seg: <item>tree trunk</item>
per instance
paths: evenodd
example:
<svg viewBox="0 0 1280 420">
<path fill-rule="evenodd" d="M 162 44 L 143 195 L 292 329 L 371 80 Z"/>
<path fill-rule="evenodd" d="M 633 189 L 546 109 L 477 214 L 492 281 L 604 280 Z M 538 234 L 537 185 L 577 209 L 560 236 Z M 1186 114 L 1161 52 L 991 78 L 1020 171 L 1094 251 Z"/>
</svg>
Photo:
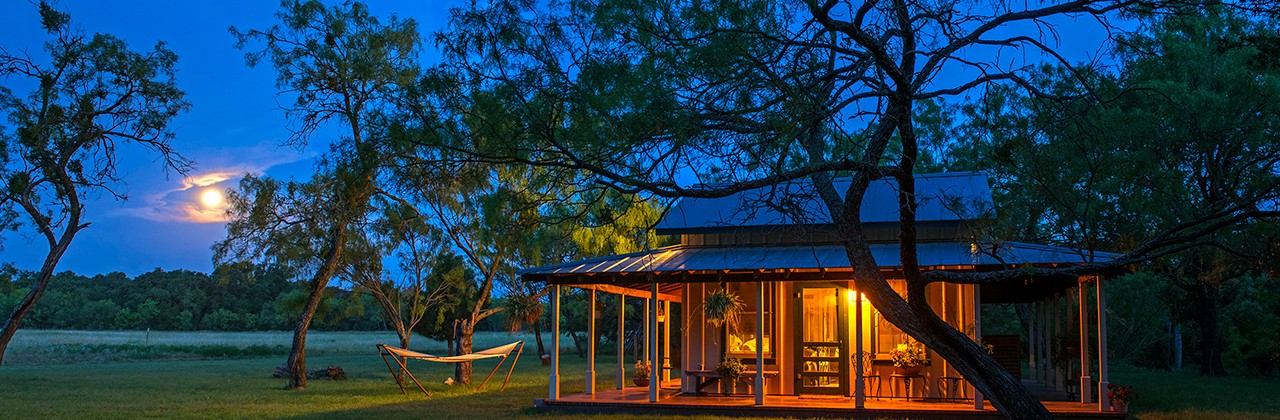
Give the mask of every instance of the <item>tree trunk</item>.
<svg viewBox="0 0 1280 420">
<path fill-rule="evenodd" d="M 577 353 L 580 358 L 586 358 L 586 351 L 582 343 L 582 339 L 577 332 L 570 332 L 570 336 L 572 337 Z"/>
<path fill-rule="evenodd" d="M 473 340 L 474 326 L 470 320 L 465 320 L 460 323 L 460 332 L 458 342 L 458 355 L 463 355 L 472 353 L 473 349 Z M 470 384 L 472 373 L 472 362 L 468 361 L 466 362 L 457 362 L 455 369 L 455 380 L 457 384 L 464 385 Z"/>
<path fill-rule="evenodd" d="M 49 288 L 49 284 L 54 277 L 54 271 L 58 266 L 58 262 L 66 251 L 70 241 L 66 241 L 55 247 L 45 258 L 45 264 L 40 267 L 40 277 L 36 277 L 36 286 L 31 288 L 31 292 L 27 293 L 9 315 L 4 324 L 4 329 L 0 329 L 0 366 L 4 366 L 4 356 L 9 347 L 9 341 L 13 340 L 13 335 L 18 333 L 18 328 L 22 321 L 36 304 L 40 297 L 45 294 L 45 289 Z"/>
<path fill-rule="evenodd" d="M 861 224 L 861 205 L 871 179 L 864 173 L 854 178 L 842 201 L 829 179 L 815 179 L 815 185 L 832 215 L 852 267 L 856 287 L 887 320 L 937 353 L 990 400 L 997 410 L 1007 418 L 1051 420 L 1052 415 L 1032 393 L 1006 371 L 972 339 L 948 324 L 936 315 L 923 297 L 925 284 L 920 280 L 914 245 L 914 206 L 907 204 L 901 210 L 900 252 L 908 287 L 909 303 L 891 288 L 876 264 Z M 913 180 L 909 171 L 905 177 L 898 177 L 901 201 L 914 192 Z"/>
<path fill-rule="evenodd" d="M 328 282 L 337 270 L 342 255 L 346 237 L 346 228 L 342 224 L 334 228 L 330 249 L 324 263 L 314 276 L 310 283 L 311 293 L 295 326 L 292 347 L 287 362 L 290 371 L 288 389 L 305 390 L 307 376 L 305 356 L 305 346 L 308 329 L 320 302 L 323 298 Z"/>
<path fill-rule="evenodd" d="M 923 302 L 908 303 L 902 300 L 884 280 L 858 280 L 858 289 L 863 290 L 874 307 L 882 313 L 886 319 L 938 354 L 990 400 L 1005 417 L 1023 419 L 1051 419 L 1051 414 L 1020 381 L 1006 371 L 972 339 L 943 321 Z M 871 258 L 868 251 L 865 256 Z"/>
<path fill-rule="evenodd" d="M 2 366 L 7 347 L 25 317 L 35 305 L 50 283 L 58 262 L 68 247 L 75 233 L 70 231 L 64 235 L 64 241 L 53 248 L 46 257 L 34 286 L 14 308 L 0 331 L 0 366 Z"/>
<path fill-rule="evenodd" d="M 632 342 L 633 358 L 638 361 L 643 360 L 640 354 L 643 345 L 644 344 L 640 343 L 642 335 L 640 333 L 632 334 Z M 647 328 L 647 326 L 644 327 Z"/>
<path fill-rule="evenodd" d="M 547 354 L 541 335 L 540 324 L 536 320 L 533 324 L 533 328 L 537 345 L 538 351 L 539 356 Z"/>
<path fill-rule="evenodd" d="M 1174 323 L 1173 328 L 1173 370 L 1174 372 L 1178 372 L 1181 370 L 1183 363 L 1183 340 L 1182 336 L 1181 325 L 1177 323 Z"/>
<path fill-rule="evenodd" d="M 908 303 L 902 300 L 886 281 L 855 275 L 866 280 L 857 280 L 858 289 L 863 290 L 874 307 L 882 313 L 887 320 L 938 354 L 990 400 L 995 407 L 1006 417 L 1024 419 L 1051 419 L 1051 414 L 1019 380 L 1014 378 L 970 338 L 938 318 L 925 302 Z M 871 261 L 869 249 L 864 246 L 866 261 Z M 865 273 L 869 275 L 879 275 L 877 271 Z M 862 253 L 850 252 L 862 257 Z"/>
<path fill-rule="evenodd" d="M 397 325 L 397 332 L 399 335 L 401 346 L 401 348 L 408 349 L 410 344 L 411 336 L 411 331 L 404 330 L 403 326 Z"/>
<path fill-rule="evenodd" d="M 1219 318 L 1220 308 L 1218 302 L 1219 288 L 1215 285 L 1201 284 L 1194 288 L 1200 308 L 1198 312 L 1198 321 L 1201 331 L 1200 344 L 1202 355 L 1201 371 L 1203 375 L 1212 376 L 1225 376 L 1226 372 L 1222 362 L 1222 349 Z"/>
<path fill-rule="evenodd" d="M 454 320 L 454 321 L 451 327 L 450 334 L 447 345 L 448 346 L 447 355 L 452 356 L 458 355 L 458 331 L 461 320 Z"/>
<path fill-rule="evenodd" d="M 1030 332 L 1030 325 L 1029 304 L 1025 303 L 1018 303 L 1012 305 L 1021 327 L 1024 332 Z"/>
</svg>

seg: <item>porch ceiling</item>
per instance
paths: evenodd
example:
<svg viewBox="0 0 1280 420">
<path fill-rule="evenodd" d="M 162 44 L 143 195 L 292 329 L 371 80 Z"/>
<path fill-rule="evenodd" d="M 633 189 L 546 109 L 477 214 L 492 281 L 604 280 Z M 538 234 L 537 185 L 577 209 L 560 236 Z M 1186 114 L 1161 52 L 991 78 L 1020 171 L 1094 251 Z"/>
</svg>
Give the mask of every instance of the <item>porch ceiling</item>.
<svg viewBox="0 0 1280 420">
<path fill-rule="evenodd" d="M 652 298 L 651 284 L 637 284 L 634 283 L 622 285 L 600 284 L 565 284 L 566 286 L 588 290 L 593 290 L 606 293 L 617 294 L 637 298 Z M 682 290 L 682 285 L 678 283 L 659 283 L 659 292 L 658 299 L 664 301 L 682 303 L 683 299 Z"/>
</svg>

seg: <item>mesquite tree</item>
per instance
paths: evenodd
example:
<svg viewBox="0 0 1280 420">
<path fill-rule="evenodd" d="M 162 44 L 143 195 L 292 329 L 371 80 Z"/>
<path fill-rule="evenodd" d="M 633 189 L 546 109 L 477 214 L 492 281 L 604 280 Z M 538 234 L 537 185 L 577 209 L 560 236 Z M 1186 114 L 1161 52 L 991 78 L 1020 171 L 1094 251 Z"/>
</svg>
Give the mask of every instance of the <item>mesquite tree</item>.
<svg viewBox="0 0 1280 420">
<path fill-rule="evenodd" d="M 1049 412 L 973 340 L 935 315 L 923 295 L 929 283 L 993 284 L 1039 277 L 1106 273 L 1189 244 L 1193 238 L 1264 214 L 1248 207 L 1224 206 L 1158 234 L 1120 258 L 1061 269 L 1012 269 L 980 273 L 922 271 L 917 257 L 915 177 L 922 153 L 916 116 L 924 102 L 962 95 L 993 84 L 1007 84 L 1043 97 L 1053 97 L 1026 77 L 1045 60 L 1074 68 L 1055 47 L 1056 20 L 1084 16 L 1104 27 L 1120 11 L 1141 2 L 1128 0 L 1017 1 L 669 1 L 574 1 L 542 3 L 499 1 L 457 12 L 450 32 L 443 36 L 444 51 L 463 89 L 441 93 L 444 99 L 471 111 L 481 98 L 504 104 L 492 114 L 520 133 L 496 143 L 464 137 L 450 147 L 466 152 L 470 160 L 539 166 L 563 173 L 560 178 L 570 185 L 599 185 L 664 197 L 718 197 L 799 180 L 813 186 L 796 193 L 774 191 L 773 201 L 819 200 L 823 211 L 791 217 L 833 226 L 851 264 L 856 286 L 886 319 L 942 356 L 1005 415 L 1014 418 L 1050 418 Z M 883 179 L 896 181 L 902 275 L 907 285 L 905 298 L 892 289 L 872 257 L 860 220 L 863 198 L 872 182 Z M 458 115 L 457 120 L 483 120 L 471 112 Z"/>
<path fill-rule="evenodd" d="M 414 210 L 396 202 L 382 202 L 378 213 L 369 230 L 372 235 L 360 237 L 374 239 L 354 245 L 347 266 L 343 268 L 344 275 L 353 285 L 353 289 L 372 296 L 382 309 L 385 320 L 393 326 L 400 340 L 400 348 L 408 348 L 415 328 L 430 313 L 438 313 L 442 306 L 454 304 L 452 296 L 462 291 L 466 277 L 461 270 L 440 263 L 453 256 L 441 230 L 431 224 Z M 386 261 L 395 261 L 395 270 L 383 269 Z"/>
<path fill-rule="evenodd" d="M 1280 143 L 1274 141 L 1280 121 L 1280 67 L 1274 60 L 1278 37 L 1273 20 L 1246 18 L 1229 8 L 1213 7 L 1198 12 L 1147 19 L 1141 32 L 1120 38 L 1116 50 L 1121 61 L 1114 74 L 1097 74 L 1093 86 L 1085 86 L 1063 68 L 1050 69 L 1034 78 L 1045 88 L 1077 96 L 1071 101 L 1050 101 L 999 88 L 969 108 L 965 131 L 972 138 L 958 154 L 975 158 L 964 169 L 990 168 L 1000 190 L 1014 192 L 1001 198 L 1003 217 L 1001 223 L 1012 222 L 1008 239 L 1042 241 L 1056 239 L 1090 248 L 1128 249 L 1188 220 L 1212 217 L 1227 208 L 1250 212 L 1271 208 L 1280 191 Z M 1272 241 L 1264 239 L 1267 226 L 1248 224 L 1191 239 L 1208 247 L 1170 254 L 1145 267 L 1192 295 L 1190 301 L 1168 309 L 1191 314 L 1200 327 L 1201 370 L 1206 375 L 1224 375 L 1219 319 L 1220 289 L 1248 273 L 1259 271 Z M 1078 95 L 1090 88 L 1096 95 Z"/>
<path fill-rule="evenodd" d="M 218 259 L 264 257 L 283 260 L 312 272 L 308 299 L 295 325 L 292 348 L 288 360 L 290 389 L 306 388 L 305 348 L 306 332 L 331 278 L 342 268 L 345 248 L 353 235 L 362 235 L 376 191 L 381 167 L 385 162 L 385 147 L 380 138 L 368 136 L 375 115 L 386 108 L 398 88 L 414 80 L 418 71 L 416 60 L 420 40 L 415 21 L 391 17 L 384 25 L 362 3 L 346 3 L 331 7 L 314 0 L 304 2 L 284 0 L 277 15 L 281 23 L 266 29 L 242 31 L 230 28 L 241 49 L 260 42 L 265 48 L 245 54 L 247 65 L 254 66 L 266 59 L 278 72 L 277 87 L 294 101 L 285 110 L 294 124 L 290 145 L 303 148 L 311 135 L 331 121 L 341 124 L 341 138 L 333 139 L 328 152 L 317 167 L 317 174 L 309 183 L 280 183 L 264 178 L 246 178 L 243 192 L 232 200 L 227 240 L 218 245 Z"/>
<path fill-rule="evenodd" d="M 169 123 L 189 106 L 174 79 L 177 56 L 160 42 L 150 51 L 133 51 L 124 41 L 107 34 L 87 35 L 71 24 L 70 16 L 42 2 L 38 6 L 42 26 L 52 39 L 46 42 L 47 61 L 7 47 L 0 49 L 0 78 L 32 87 L 24 96 L 7 87 L 0 87 L 0 106 L 14 130 L 0 132 L 0 208 L 6 221 L 21 213 L 21 230 L 30 229 L 35 237 L 43 239 L 48 248 L 34 285 L 8 316 L 0 333 L 0 361 L 23 319 L 48 287 L 58 263 L 78 233 L 91 226 L 84 212 L 86 197 L 104 196 L 118 200 L 128 199 L 121 190 L 125 183 L 117 168 L 118 154 L 124 145 L 144 148 L 167 168 L 185 172 L 190 163 L 174 151 Z"/>
</svg>

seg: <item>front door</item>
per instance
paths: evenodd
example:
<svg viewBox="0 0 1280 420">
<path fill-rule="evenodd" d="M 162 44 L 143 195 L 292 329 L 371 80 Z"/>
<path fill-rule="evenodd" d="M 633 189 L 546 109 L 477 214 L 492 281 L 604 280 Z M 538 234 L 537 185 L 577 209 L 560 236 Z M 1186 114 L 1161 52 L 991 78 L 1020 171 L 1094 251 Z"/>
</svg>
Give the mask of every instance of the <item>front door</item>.
<svg viewBox="0 0 1280 420">
<path fill-rule="evenodd" d="M 801 287 L 798 296 L 799 300 L 796 311 L 797 323 L 797 392 L 801 394 L 829 394 L 844 395 L 847 391 L 846 375 L 847 369 L 847 359 L 844 355 L 844 344 L 847 326 L 844 320 L 844 306 L 841 292 L 843 288 L 833 285 Z"/>
</svg>

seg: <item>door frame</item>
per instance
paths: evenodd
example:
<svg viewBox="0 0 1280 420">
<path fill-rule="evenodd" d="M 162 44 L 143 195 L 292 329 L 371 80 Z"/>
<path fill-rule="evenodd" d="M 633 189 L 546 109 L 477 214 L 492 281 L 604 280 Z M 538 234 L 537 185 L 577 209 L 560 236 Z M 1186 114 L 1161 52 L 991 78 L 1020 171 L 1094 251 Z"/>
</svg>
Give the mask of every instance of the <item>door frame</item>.
<svg viewBox="0 0 1280 420">
<path fill-rule="evenodd" d="M 794 361 L 795 377 L 794 389 L 796 395 L 847 395 L 850 387 L 849 373 L 850 365 L 849 360 L 848 319 L 847 286 L 839 283 L 815 282 L 813 283 L 795 283 L 792 295 L 794 302 L 791 314 L 794 319 L 791 324 L 794 331 L 792 342 L 792 348 L 795 354 Z M 803 297 L 805 289 L 835 289 L 836 299 L 837 340 L 835 344 L 839 350 L 840 354 L 837 361 L 839 371 L 836 375 L 839 379 L 839 386 L 834 388 L 807 388 L 803 386 L 804 364 L 805 360 L 803 334 L 804 334 Z"/>
</svg>

